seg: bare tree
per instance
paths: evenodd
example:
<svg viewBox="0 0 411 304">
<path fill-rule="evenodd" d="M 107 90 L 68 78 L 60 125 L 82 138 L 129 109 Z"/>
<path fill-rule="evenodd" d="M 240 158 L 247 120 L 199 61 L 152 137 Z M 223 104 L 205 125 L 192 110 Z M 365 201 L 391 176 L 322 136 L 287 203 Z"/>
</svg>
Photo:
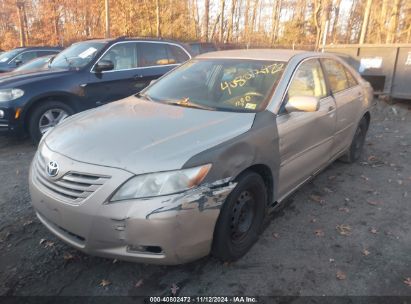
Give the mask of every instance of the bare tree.
<svg viewBox="0 0 411 304">
<path fill-rule="evenodd" d="M 221 14 L 220 23 L 220 38 L 219 40 L 221 43 L 224 42 L 224 14 L 225 4 L 225 0 L 220 0 L 220 12 L 221 10 L 220 16 Z"/>
<path fill-rule="evenodd" d="M 203 33 L 205 41 L 209 41 L 209 20 L 210 0 L 205 0 L 204 3 L 205 4 L 204 9 L 203 29 Z"/>
</svg>

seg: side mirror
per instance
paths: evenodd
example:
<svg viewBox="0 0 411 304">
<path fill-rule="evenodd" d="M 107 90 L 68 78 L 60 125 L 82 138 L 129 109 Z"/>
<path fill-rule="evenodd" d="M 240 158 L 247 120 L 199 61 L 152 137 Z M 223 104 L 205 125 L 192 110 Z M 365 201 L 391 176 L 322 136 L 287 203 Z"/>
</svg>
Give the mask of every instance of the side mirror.
<svg viewBox="0 0 411 304">
<path fill-rule="evenodd" d="M 23 62 L 21 61 L 23 60 L 17 59 L 13 62 L 15 62 L 16 66 L 20 66 Z"/>
<path fill-rule="evenodd" d="M 313 112 L 318 111 L 320 105 L 319 100 L 317 97 L 309 96 L 292 96 L 294 97 L 290 97 L 285 107 L 288 113 L 289 112 Z"/>
<path fill-rule="evenodd" d="M 100 60 L 95 66 L 94 70 L 98 73 L 105 71 L 109 71 L 114 69 L 114 63 L 112 61 L 108 60 Z"/>
</svg>

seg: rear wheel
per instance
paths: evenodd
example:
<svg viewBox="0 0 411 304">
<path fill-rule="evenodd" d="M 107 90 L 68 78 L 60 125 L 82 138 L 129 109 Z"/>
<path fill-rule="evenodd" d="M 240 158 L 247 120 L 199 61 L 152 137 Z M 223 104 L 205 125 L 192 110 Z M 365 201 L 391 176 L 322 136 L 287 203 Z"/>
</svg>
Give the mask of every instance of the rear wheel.
<svg viewBox="0 0 411 304">
<path fill-rule="evenodd" d="M 237 185 L 227 198 L 224 204 L 217 222 L 213 242 L 212 254 L 223 261 L 233 261 L 243 256 L 252 246 L 256 241 L 261 230 L 267 204 L 267 194 L 265 184 L 262 178 L 259 174 L 252 172 L 245 172 L 239 176 Z"/>
<path fill-rule="evenodd" d="M 365 141 L 366 135 L 368 128 L 368 123 L 365 117 L 363 118 L 362 118 L 357 128 L 355 133 L 350 147 L 346 154 L 341 158 L 341 160 L 348 163 L 352 163 L 358 160 L 361 156 L 363 148 Z"/>
<path fill-rule="evenodd" d="M 67 117 L 74 113 L 73 109 L 64 103 L 57 101 L 50 101 L 39 104 L 31 113 L 29 119 L 29 123 L 28 127 L 30 136 L 34 143 L 38 143 L 43 135 L 52 128 L 54 127 Z"/>
</svg>

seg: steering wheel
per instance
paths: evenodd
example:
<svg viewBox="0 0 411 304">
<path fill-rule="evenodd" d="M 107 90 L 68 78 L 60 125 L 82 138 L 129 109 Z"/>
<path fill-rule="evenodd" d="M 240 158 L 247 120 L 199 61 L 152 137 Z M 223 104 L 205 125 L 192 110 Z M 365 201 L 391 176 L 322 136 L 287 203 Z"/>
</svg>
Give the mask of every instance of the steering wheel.
<svg viewBox="0 0 411 304">
<path fill-rule="evenodd" d="M 230 99 L 224 101 L 224 103 L 234 106 L 239 107 L 245 107 L 246 104 L 252 102 L 252 97 L 255 97 L 264 98 L 264 95 L 258 92 L 252 91 L 246 93 L 241 96 L 237 96 Z"/>
</svg>

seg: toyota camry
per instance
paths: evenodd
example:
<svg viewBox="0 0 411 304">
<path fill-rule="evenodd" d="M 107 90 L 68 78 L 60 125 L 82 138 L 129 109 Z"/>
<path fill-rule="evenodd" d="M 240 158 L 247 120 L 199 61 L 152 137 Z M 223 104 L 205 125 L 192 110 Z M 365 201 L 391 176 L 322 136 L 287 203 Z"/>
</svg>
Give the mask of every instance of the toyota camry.
<svg viewBox="0 0 411 304">
<path fill-rule="evenodd" d="M 257 240 L 267 216 L 283 203 L 286 197 L 336 159 L 353 162 L 360 158 L 370 120 L 369 110 L 373 95 L 370 85 L 354 70 L 342 60 L 332 54 L 285 50 L 234 50 L 203 54 L 191 60 L 162 77 L 137 95 L 69 117 L 43 136 L 31 167 L 29 180 L 32 203 L 39 220 L 61 240 L 80 250 L 93 255 L 147 263 L 175 264 L 184 263 L 211 254 L 224 261 L 233 261 L 244 255 Z"/>
</svg>

